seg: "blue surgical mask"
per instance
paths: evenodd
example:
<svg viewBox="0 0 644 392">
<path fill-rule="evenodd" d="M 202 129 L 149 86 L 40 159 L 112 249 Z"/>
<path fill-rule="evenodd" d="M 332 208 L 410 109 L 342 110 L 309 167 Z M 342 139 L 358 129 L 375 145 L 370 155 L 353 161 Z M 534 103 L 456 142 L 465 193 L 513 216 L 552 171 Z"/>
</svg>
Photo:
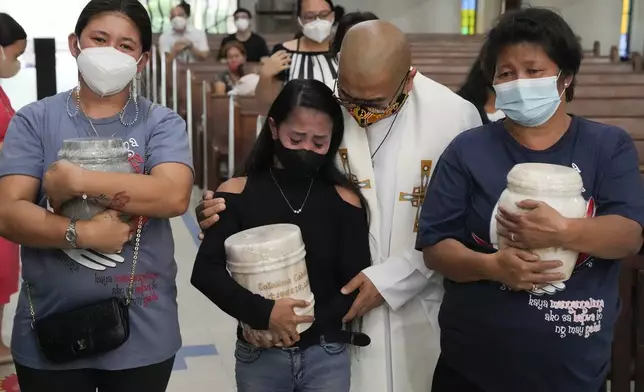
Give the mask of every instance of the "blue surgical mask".
<svg viewBox="0 0 644 392">
<path fill-rule="evenodd" d="M 557 82 L 559 75 L 551 77 L 528 79 L 518 79 L 510 82 L 494 85 L 496 96 L 495 104 L 496 108 L 503 111 L 507 117 L 519 124 L 526 127 L 536 127 L 544 124 L 553 116 L 560 104 L 563 93 L 558 93 Z"/>
</svg>

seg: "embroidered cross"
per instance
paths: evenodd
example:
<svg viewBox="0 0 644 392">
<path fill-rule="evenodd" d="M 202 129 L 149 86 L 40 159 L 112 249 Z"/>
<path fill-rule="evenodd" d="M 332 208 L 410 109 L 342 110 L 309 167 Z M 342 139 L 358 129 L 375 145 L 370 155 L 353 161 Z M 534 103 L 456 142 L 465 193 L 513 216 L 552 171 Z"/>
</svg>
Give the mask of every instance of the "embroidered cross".
<svg viewBox="0 0 644 392">
<path fill-rule="evenodd" d="M 341 162 L 343 170 L 349 178 L 358 188 L 363 189 L 371 189 L 370 179 L 363 180 L 359 180 L 357 176 L 353 174 L 350 164 L 348 154 L 348 149 L 342 148 L 338 151 Z"/>
<path fill-rule="evenodd" d="M 416 214 L 414 224 L 413 232 L 418 232 L 420 211 L 425 197 L 427 187 L 429 183 L 430 176 L 432 165 L 432 160 L 421 160 L 420 164 L 421 173 L 419 186 L 414 187 L 411 193 L 400 192 L 399 201 L 410 202 L 416 209 Z"/>
</svg>

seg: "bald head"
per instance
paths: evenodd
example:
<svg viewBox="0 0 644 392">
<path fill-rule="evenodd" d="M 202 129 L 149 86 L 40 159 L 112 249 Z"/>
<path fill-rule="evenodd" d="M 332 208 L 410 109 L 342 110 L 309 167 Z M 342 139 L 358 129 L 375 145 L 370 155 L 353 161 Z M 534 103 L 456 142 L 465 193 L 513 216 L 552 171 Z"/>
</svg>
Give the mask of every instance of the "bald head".
<svg viewBox="0 0 644 392">
<path fill-rule="evenodd" d="M 380 20 L 373 20 L 357 24 L 348 31 L 342 43 L 338 76 L 338 85 L 345 97 L 350 97 L 359 102 L 372 103 L 385 103 L 394 98 L 396 93 L 401 91 L 403 80 L 410 70 L 411 60 L 411 54 L 408 42 L 404 33 L 391 23 Z"/>
<path fill-rule="evenodd" d="M 387 74 L 392 75 L 400 75 L 406 73 L 411 64 L 411 54 L 408 42 L 404 33 L 391 23 L 381 20 L 374 20 L 360 23 L 349 29 L 342 43 L 340 61 L 340 73 L 348 72 L 352 74 L 358 73 L 364 77 L 379 78 Z"/>
</svg>

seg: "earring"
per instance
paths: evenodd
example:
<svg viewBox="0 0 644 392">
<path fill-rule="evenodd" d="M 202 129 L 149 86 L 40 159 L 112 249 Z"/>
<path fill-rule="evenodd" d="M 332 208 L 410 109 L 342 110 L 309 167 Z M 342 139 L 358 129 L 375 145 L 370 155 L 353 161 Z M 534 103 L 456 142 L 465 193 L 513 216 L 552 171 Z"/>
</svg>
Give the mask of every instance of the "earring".
<svg viewBox="0 0 644 392">
<path fill-rule="evenodd" d="M 136 105 L 137 99 L 137 90 L 136 81 L 132 81 L 134 82 L 130 83 L 130 97 L 134 102 Z"/>
</svg>

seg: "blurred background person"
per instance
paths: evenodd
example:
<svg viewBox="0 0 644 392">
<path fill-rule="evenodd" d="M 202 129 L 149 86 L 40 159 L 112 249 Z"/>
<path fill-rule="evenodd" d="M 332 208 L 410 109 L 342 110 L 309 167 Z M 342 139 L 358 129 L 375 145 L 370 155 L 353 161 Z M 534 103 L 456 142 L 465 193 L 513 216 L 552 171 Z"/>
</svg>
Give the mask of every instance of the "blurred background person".
<svg viewBox="0 0 644 392">
<path fill-rule="evenodd" d="M 472 103 L 480 113 L 483 124 L 499 120 L 506 116 L 501 110 L 496 109 L 495 105 L 496 95 L 492 84 L 485 76 L 481 66 L 480 58 L 477 58 L 470 70 L 466 78 L 465 82 L 457 92 L 458 95 Z"/>
<path fill-rule="evenodd" d="M 321 81 L 332 89 L 334 81 L 337 77 L 338 61 L 329 51 L 329 44 L 331 37 L 331 29 L 335 20 L 333 11 L 334 5 L 331 0 L 298 0 L 297 5 L 298 20 L 303 33 L 302 37 L 279 44 L 274 47 L 272 56 L 264 62 L 260 72 L 260 79 L 256 92 L 257 99 L 262 107 L 268 109 L 287 81 L 294 79 L 315 79 Z"/>
<path fill-rule="evenodd" d="M 237 30 L 234 34 L 227 35 L 223 38 L 220 45 L 221 49 L 218 56 L 222 60 L 226 60 L 226 55 L 223 50 L 227 44 L 233 41 L 239 42 L 244 46 L 248 62 L 259 62 L 264 58 L 268 57 L 270 54 L 266 41 L 263 37 L 252 30 L 252 15 L 250 11 L 244 8 L 239 8 L 233 13 L 234 23 Z"/>
<path fill-rule="evenodd" d="M 219 79 L 215 83 L 215 93 L 220 94 L 224 94 L 232 90 L 239 81 L 246 73 L 245 66 L 247 59 L 247 54 L 244 45 L 236 41 L 231 41 L 223 47 L 221 51 L 225 58 L 228 69 L 219 75 Z"/>
<path fill-rule="evenodd" d="M 161 53 L 166 53 L 169 60 L 177 59 L 183 62 L 193 62 L 199 60 L 206 60 L 210 55 L 210 50 L 207 37 L 205 32 L 197 29 L 189 23 L 191 12 L 191 6 L 183 0 L 180 4 L 173 8 L 170 14 L 171 29 L 166 31 L 160 35 L 158 44 Z"/>
<path fill-rule="evenodd" d="M 3 332 L 2 323 L 5 305 L 9 303 L 10 297 L 18 291 L 19 273 L 19 246 L 0 237 L 0 365 L 12 362 L 12 356 L 9 348 L 2 340 Z M 6 13 L 0 13 L 0 79 L 6 79 L 14 77 L 21 70 L 21 65 L 18 59 L 24 52 L 27 44 L 27 36 L 25 31 L 18 22 Z M 5 92 L 0 85 L 0 152 L 2 149 L 5 136 L 9 123 L 15 113 Z"/>
<path fill-rule="evenodd" d="M 350 28 L 359 23 L 366 21 L 379 19 L 376 15 L 370 12 L 354 12 L 346 14 L 336 25 L 336 30 L 333 37 L 330 42 L 330 55 L 336 57 L 339 55 L 343 39 Z"/>
</svg>

